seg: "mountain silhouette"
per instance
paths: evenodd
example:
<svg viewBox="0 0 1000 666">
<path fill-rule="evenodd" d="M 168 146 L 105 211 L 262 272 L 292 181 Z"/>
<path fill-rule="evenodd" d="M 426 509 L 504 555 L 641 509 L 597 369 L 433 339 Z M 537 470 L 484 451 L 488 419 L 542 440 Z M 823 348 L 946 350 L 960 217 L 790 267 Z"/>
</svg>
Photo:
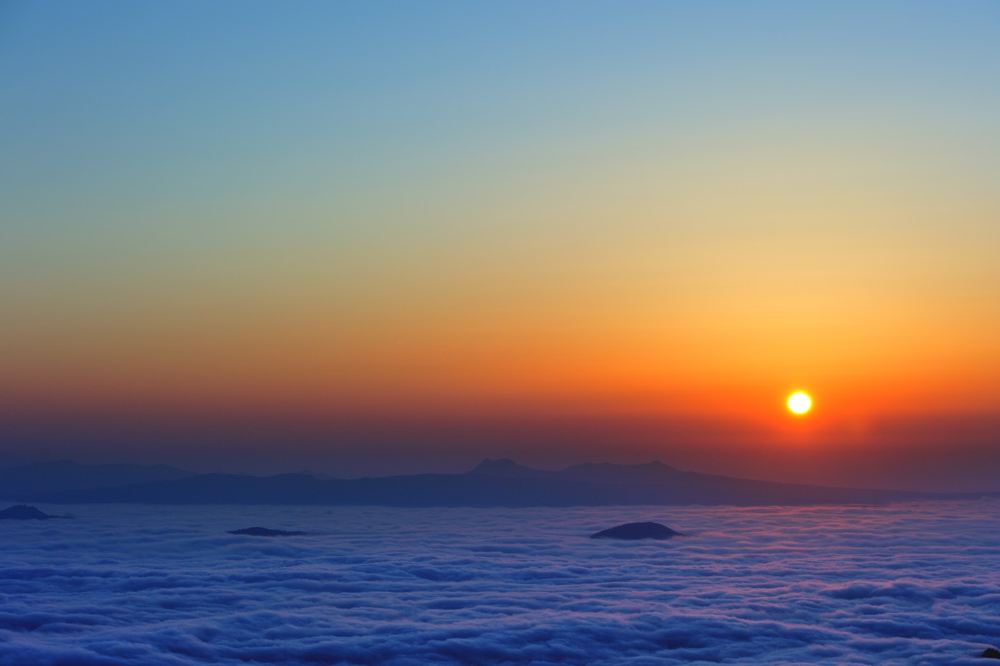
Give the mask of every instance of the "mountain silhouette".
<svg viewBox="0 0 1000 666">
<path fill-rule="evenodd" d="M 0 520 L 42 520 L 64 518 L 65 516 L 48 515 L 35 507 L 21 504 L 23 505 L 15 505 L 0 511 Z"/>
<path fill-rule="evenodd" d="M 487 458 L 482 461 L 467 473 L 472 474 L 478 474 L 492 476 L 498 476 L 515 477 L 544 475 L 546 471 L 533 469 L 519 464 L 509 458 L 493 459 Z"/>
<path fill-rule="evenodd" d="M 649 539 L 664 540 L 681 534 L 662 524 L 653 522 L 632 522 L 603 530 L 591 535 L 592 539 L 609 539 L 632 540 Z"/>
<path fill-rule="evenodd" d="M 658 505 L 704 504 L 709 505 L 758 505 L 874 503 L 948 497 L 930 493 L 826 487 L 752 480 L 679 470 L 659 462 L 634 465 L 620 465 L 607 463 L 574 465 L 561 470 L 543 470 L 526 467 L 506 459 L 486 460 L 467 472 L 454 474 L 424 474 L 344 479 L 326 479 L 307 474 L 285 474 L 265 477 L 228 474 L 203 474 L 174 479 L 65 491 L 35 493 L 34 501 L 77 503 L 98 502 L 120 502 L 169 504 L 286 504 L 417 506 L 491 506 Z"/>
<path fill-rule="evenodd" d="M 66 492 L 132 484 L 168 481 L 194 475 L 190 472 L 163 465 L 134 465 L 124 464 L 86 465 L 71 461 L 52 461 L 5 468 L 0 469 L 0 498 L 25 501 L 41 494 Z"/>
<path fill-rule="evenodd" d="M 251 536 L 273 537 L 288 536 L 296 536 L 305 535 L 307 532 L 297 531 L 292 531 L 280 530 L 262 527 L 250 527 L 241 529 L 229 531 L 228 534 Z"/>
</svg>

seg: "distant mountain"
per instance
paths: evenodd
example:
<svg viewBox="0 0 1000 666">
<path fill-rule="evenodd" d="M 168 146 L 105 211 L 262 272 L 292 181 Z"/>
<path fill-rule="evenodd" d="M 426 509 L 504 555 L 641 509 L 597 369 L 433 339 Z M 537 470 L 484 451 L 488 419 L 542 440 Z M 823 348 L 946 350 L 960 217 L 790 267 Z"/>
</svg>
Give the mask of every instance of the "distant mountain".
<svg viewBox="0 0 1000 666">
<path fill-rule="evenodd" d="M 60 516 L 47 514 L 33 506 L 23 505 L 15 505 L 0 511 L 0 520 L 43 520 L 64 518 L 67 516 Z"/>
<path fill-rule="evenodd" d="M 482 461 L 468 472 L 472 474 L 511 477 L 536 476 L 549 474 L 544 470 L 539 470 L 530 468 L 519 464 L 510 459 L 505 458 L 499 459 L 493 459 L 487 458 Z"/>
<path fill-rule="evenodd" d="M 248 536 L 276 537 L 291 536 L 300 536 L 308 534 L 302 531 L 290 531 L 267 528 L 257 526 L 229 531 L 228 534 Z"/>
<path fill-rule="evenodd" d="M 594 533 L 590 538 L 595 539 L 640 540 L 646 539 L 664 540 L 683 535 L 678 532 L 662 524 L 654 522 L 634 522 L 620 525 Z"/>
<path fill-rule="evenodd" d="M 94 488 L 34 492 L 35 501 L 75 503 L 118 502 L 169 504 L 310 504 L 333 505 L 436 506 L 680 505 L 685 504 L 734 505 L 875 503 L 948 497 L 939 494 L 878 490 L 838 488 L 769 482 L 683 471 L 658 462 L 636 465 L 596 464 L 575 465 L 558 471 L 531 469 L 509 460 L 485 460 L 468 472 L 455 474 L 427 474 L 349 479 L 324 479 L 306 474 L 287 474 L 264 477 L 218 474 L 210 474 Z"/>
<path fill-rule="evenodd" d="M 0 469 L 0 499 L 23 500 L 45 494 L 86 490 L 116 486 L 172 481 L 193 475 L 193 473 L 163 465 L 146 466 L 124 464 L 86 465 L 71 461 L 53 461 L 16 466 Z"/>
</svg>

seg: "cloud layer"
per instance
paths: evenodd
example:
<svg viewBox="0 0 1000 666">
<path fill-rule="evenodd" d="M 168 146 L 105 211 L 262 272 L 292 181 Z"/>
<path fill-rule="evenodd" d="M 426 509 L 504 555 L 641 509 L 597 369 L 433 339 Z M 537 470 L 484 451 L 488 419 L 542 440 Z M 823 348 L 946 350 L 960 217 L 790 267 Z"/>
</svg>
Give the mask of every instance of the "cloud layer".
<svg viewBox="0 0 1000 666">
<path fill-rule="evenodd" d="M 1000 639 L 1000 501 L 981 501 L 870 507 L 748 508 L 448 509 L 80 506 L 75 520 L 0 524 L 0 664 L 391 663 L 684 663 L 692 661 L 740 663 L 978 664 L 977 653 Z M 655 543 L 593 541 L 586 537 L 593 531 L 631 520 L 661 521 L 691 536 Z M 252 525 L 310 531 L 310 536 L 270 539 L 228 535 L 225 531 Z"/>
</svg>

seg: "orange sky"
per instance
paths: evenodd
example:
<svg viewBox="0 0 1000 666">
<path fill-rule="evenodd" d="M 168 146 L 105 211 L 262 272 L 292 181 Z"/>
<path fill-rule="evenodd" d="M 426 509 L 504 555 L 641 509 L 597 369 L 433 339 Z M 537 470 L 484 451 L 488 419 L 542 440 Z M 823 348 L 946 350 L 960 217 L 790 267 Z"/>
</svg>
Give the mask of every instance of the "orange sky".
<svg viewBox="0 0 1000 666">
<path fill-rule="evenodd" d="M 203 33 L 178 35 L 156 12 L 123 11 L 116 21 L 145 37 L 140 45 L 87 15 L 27 8 L 13 16 L 0 61 L 10 119 L 0 131 L 7 150 L 0 245 L 0 412 L 122 409 L 185 413 L 224 412 L 409 415 L 627 416 L 717 421 L 747 443 L 809 436 L 831 442 L 891 418 L 975 419 L 1000 412 L 1000 206 L 996 191 L 1000 149 L 996 19 L 986 6 L 908 8 L 903 17 L 828 8 L 740 9 L 721 16 L 691 3 L 685 7 L 644 7 L 627 16 L 590 6 L 572 16 L 536 8 L 533 22 L 498 6 L 483 23 L 447 7 L 394 22 L 336 6 L 322 10 L 338 36 L 280 15 L 234 32 L 206 20 Z M 793 387 L 813 392 L 817 410 L 803 422 L 791 422 L 782 406 Z M 144 64 L 154 61 L 164 70 L 152 78 Z"/>
</svg>

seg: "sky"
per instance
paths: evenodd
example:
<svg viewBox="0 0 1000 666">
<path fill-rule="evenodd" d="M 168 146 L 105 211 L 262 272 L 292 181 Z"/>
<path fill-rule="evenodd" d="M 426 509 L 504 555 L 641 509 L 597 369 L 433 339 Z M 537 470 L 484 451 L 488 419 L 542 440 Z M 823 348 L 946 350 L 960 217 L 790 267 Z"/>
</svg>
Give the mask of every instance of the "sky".
<svg viewBox="0 0 1000 666">
<path fill-rule="evenodd" d="M 845 484 L 1000 489 L 1000 216 L 1000 6 L 990 2 L 559 2 L 533 3 L 247 2 L 5 2 L 0 6 L 0 427 L 0 461 L 59 457 L 177 463 L 191 467 L 282 471 L 302 466 L 346 475 L 463 468 L 486 456 L 512 455 L 527 463 L 554 466 L 587 460 L 662 460 L 708 471 Z M 793 388 L 811 392 L 816 407 L 807 418 L 789 418 L 782 401 Z"/>
</svg>

